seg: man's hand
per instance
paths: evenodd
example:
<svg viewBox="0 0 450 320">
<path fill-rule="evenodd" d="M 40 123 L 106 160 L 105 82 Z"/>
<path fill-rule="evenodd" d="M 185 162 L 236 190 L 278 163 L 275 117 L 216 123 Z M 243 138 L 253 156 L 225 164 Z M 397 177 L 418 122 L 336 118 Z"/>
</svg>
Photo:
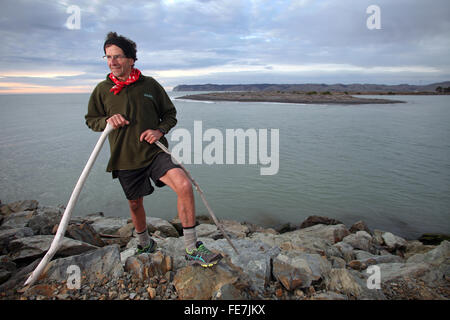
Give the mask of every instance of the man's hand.
<svg viewBox="0 0 450 320">
<path fill-rule="evenodd" d="M 144 140 L 151 144 L 157 141 L 163 136 L 162 132 L 158 130 L 154 130 L 148 129 L 141 134 L 140 139 L 141 143 Z"/>
<path fill-rule="evenodd" d="M 124 126 L 129 124 L 129 120 L 128 122 L 121 114 L 115 114 L 106 120 L 108 124 L 109 122 L 115 130 L 116 129 Z"/>
</svg>

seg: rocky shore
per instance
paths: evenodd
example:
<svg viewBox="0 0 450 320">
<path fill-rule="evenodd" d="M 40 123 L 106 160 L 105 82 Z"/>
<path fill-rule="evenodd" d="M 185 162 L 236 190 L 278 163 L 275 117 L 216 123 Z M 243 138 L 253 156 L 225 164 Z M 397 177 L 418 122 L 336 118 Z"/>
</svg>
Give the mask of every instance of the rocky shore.
<svg viewBox="0 0 450 320">
<path fill-rule="evenodd" d="M 7 300 L 182 300 L 186 299 L 243 300 L 369 300 L 415 299 L 448 300 L 450 296 L 450 244 L 448 236 L 429 235 L 421 241 L 403 239 L 387 231 L 370 230 L 363 221 L 357 221 L 350 227 L 337 220 L 325 217 L 311 216 L 298 225 L 288 224 L 271 228 L 262 228 L 253 224 L 222 220 L 222 224 L 241 254 L 237 255 L 208 217 L 197 217 L 197 234 L 207 247 L 222 254 L 225 258 L 211 269 L 187 265 L 183 257 L 184 247 L 180 222 L 176 219 L 169 221 L 157 218 L 147 218 L 150 233 L 158 244 L 158 251 L 152 254 L 134 255 L 137 240 L 130 220 L 124 218 L 108 217 L 101 213 L 72 218 L 60 249 L 36 284 L 24 291 L 23 283 L 34 269 L 50 245 L 64 210 L 64 206 L 43 206 L 33 199 L 0 205 L 0 299 Z"/>
<path fill-rule="evenodd" d="M 405 102 L 403 101 L 388 99 L 380 99 L 355 97 L 349 94 L 338 92 L 314 92 L 278 91 L 250 91 L 246 92 L 215 92 L 200 94 L 187 95 L 175 98 L 176 99 L 185 99 L 205 101 L 227 101 L 250 102 L 273 102 L 290 103 L 313 104 L 380 104 L 401 103 Z"/>
</svg>

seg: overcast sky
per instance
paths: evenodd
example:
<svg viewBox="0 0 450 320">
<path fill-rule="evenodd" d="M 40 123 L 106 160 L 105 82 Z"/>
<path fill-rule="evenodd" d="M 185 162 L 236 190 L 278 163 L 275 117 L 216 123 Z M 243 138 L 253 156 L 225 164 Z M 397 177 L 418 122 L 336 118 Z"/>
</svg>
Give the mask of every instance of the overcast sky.
<svg viewBox="0 0 450 320">
<path fill-rule="evenodd" d="M 295 83 L 348 83 L 425 84 L 450 80 L 450 0 L 290 0 L 219 0 L 104 1 L 98 0 L 75 1 L 1 0 L 0 25 L 1 44 L 0 49 L 0 93 L 25 92 L 90 92 L 99 81 L 103 80 L 109 71 L 103 58 L 103 42 L 108 31 L 115 31 L 134 40 L 138 48 L 136 66 L 146 75 L 153 76 L 167 89 L 182 84 Z M 380 10 L 379 20 L 373 20 L 375 12 L 366 13 L 369 5 L 377 5 Z M 67 11 L 74 4 L 80 11 L 78 28 L 76 11 Z M 368 19 L 371 25 L 379 21 L 381 28 L 368 29 Z"/>
</svg>

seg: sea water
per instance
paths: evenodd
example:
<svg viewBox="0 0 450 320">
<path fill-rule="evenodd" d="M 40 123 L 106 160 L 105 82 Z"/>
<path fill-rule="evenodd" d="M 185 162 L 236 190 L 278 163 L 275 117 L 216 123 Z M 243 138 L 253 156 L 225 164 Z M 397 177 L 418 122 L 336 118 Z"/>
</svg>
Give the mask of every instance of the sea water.
<svg viewBox="0 0 450 320">
<path fill-rule="evenodd" d="M 279 169 L 275 175 L 260 175 L 261 164 L 185 164 L 188 170 L 201 187 L 210 205 L 219 218 L 250 222 L 266 226 L 289 222 L 298 224 L 311 215 L 327 216 L 341 221 L 349 226 L 359 220 L 365 221 L 371 229 L 381 229 L 412 239 L 426 232 L 450 233 L 450 96 L 394 96 L 396 100 L 407 101 L 402 104 L 330 105 L 316 105 L 279 103 L 205 102 L 173 99 L 188 92 L 168 92 L 178 111 L 178 124 L 167 136 L 170 148 L 179 143 L 171 140 L 171 135 L 179 128 L 194 133 L 194 122 L 201 121 L 203 130 L 216 129 L 224 133 L 229 129 L 279 129 Z M 0 95 L 0 200 L 5 203 L 26 199 L 37 199 L 41 205 L 54 206 L 67 203 L 73 189 L 100 134 L 89 130 L 84 119 L 90 94 L 32 94 L 26 95 Z M 74 211 L 79 216 L 101 211 L 107 216 L 130 217 L 127 201 L 118 181 L 105 171 L 110 149 L 106 142 L 89 176 Z M 176 194 L 165 186 L 144 199 L 147 215 L 170 220 L 177 215 Z M 196 193 L 196 214 L 209 214 Z"/>
</svg>

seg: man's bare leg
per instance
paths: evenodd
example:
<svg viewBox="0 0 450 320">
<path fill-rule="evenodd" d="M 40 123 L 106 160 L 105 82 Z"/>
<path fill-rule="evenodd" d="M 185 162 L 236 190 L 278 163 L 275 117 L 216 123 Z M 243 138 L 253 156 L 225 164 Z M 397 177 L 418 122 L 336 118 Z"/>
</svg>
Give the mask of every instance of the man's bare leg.
<svg viewBox="0 0 450 320">
<path fill-rule="evenodd" d="M 204 267 L 211 267 L 219 262 L 222 257 L 220 254 L 211 252 L 202 243 L 197 241 L 195 226 L 195 207 L 193 191 L 191 182 L 184 171 L 179 168 L 174 168 L 167 171 L 166 174 L 159 179 L 169 186 L 177 193 L 178 199 L 177 204 L 179 217 L 183 226 L 184 239 L 186 248 L 186 253 L 185 257 L 189 263 L 195 264 L 199 264 Z"/>
<path fill-rule="evenodd" d="M 137 253 L 149 252 L 153 252 L 156 248 L 156 243 L 150 237 L 147 228 L 145 212 L 143 204 L 143 197 L 141 197 L 136 200 L 129 200 L 129 204 L 132 221 L 136 231 L 139 243 Z"/>
<path fill-rule="evenodd" d="M 175 191 L 178 197 L 177 202 L 178 215 L 182 224 L 183 228 L 190 228 L 195 226 L 195 203 L 193 191 L 191 182 L 182 169 L 178 168 L 174 168 L 167 171 L 166 174 L 159 179 Z"/>
<path fill-rule="evenodd" d="M 137 233 L 142 233 L 142 232 L 147 229 L 145 212 L 143 204 L 143 197 L 141 197 L 136 200 L 129 200 L 128 199 L 131 216 L 132 221 L 134 226 Z"/>
</svg>

